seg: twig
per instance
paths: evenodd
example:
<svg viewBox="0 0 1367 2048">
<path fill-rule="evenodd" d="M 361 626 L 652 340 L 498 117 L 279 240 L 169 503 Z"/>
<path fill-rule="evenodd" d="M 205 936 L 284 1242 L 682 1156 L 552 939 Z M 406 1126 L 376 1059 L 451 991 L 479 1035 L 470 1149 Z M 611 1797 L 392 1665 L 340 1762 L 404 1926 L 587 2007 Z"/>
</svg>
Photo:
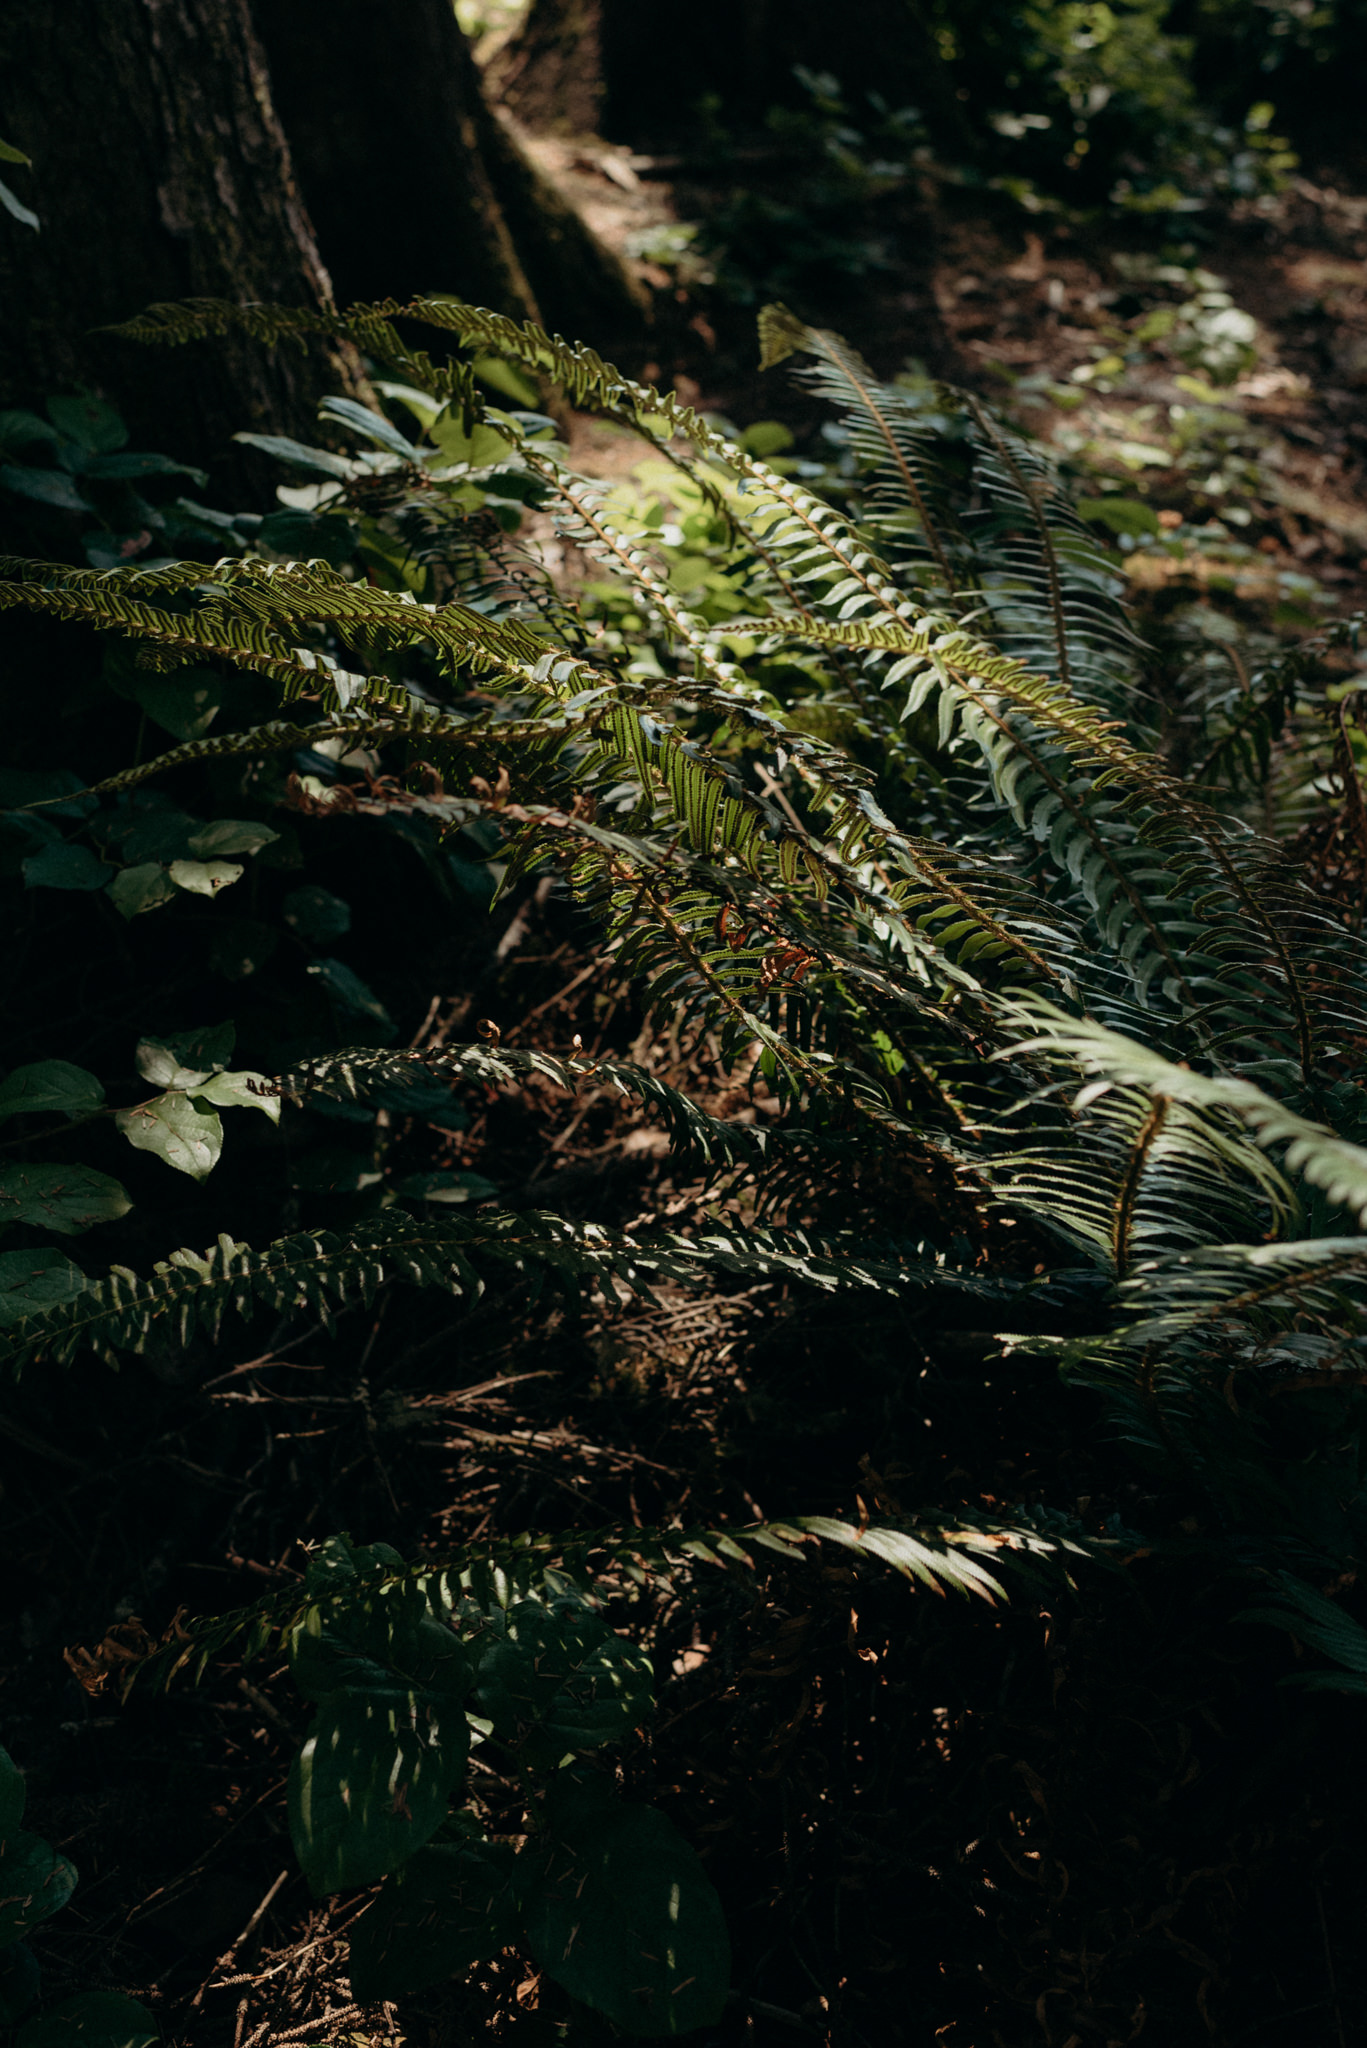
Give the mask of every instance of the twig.
<svg viewBox="0 0 1367 2048">
<path fill-rule="evenodd" d="M 232 1952 L 235 1952 L 243 1946 L 256 1929 L 274 1899 L 289 1878 L 291 1872 L 287 1868 L 282 1870 L 263 1897 L 243 1929 L 232 1945 Z"/>
<path fill-rule="evenodd" d="M 291 1742 L 295 1739 L 294 1732 L 270 1700 L 245 1678 L 240 1677 L 236 1688 L 252 1706 L 269 1721 Z"/>
<path fill-rule="evenodd" d="M 508 1042 L 527 1025 L 547 1011 L 564 1002 L 568 996 L 600 970 L 602 957 L 596 954 L 582 970 L 560 989 L 521 1017 L 505 1031 L 504 1037 Z"/>
</svg>

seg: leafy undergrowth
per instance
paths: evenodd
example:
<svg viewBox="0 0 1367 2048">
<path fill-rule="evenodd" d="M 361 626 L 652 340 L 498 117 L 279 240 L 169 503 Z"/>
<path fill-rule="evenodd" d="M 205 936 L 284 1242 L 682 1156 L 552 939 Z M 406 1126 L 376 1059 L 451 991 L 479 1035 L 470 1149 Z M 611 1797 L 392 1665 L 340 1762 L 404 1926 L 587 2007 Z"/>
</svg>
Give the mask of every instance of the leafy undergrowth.
<svg viewBox="0 0 1367 2048">
<path fill-rule="evenodd" d="M 433 372 L 377 313 L 353 315 L 384 411 L 332 402 L 316 449 L 263 439 L 289 481 L 265 517 L 186 498 L 173 463 L 127 454 L 109 407 L 11 417 L 9 640 L 21 692 L 6 775 L 6 1340 L 22 1370 L 3 1420 L 12 1607 L 3 1732 L 31 1779 L 28 1822 L 79 1868 L 75 1897 L 35 1933 L 44 2001 L 117 1986 L 183 2043 L 601 2041 L 622 2021 L 616 1985 L 585 1979 L 530 1906 L 450 1981 L 352 1997 L 374 1880 L 407 1864 L 408 1783 L 333 1863 L 288 1787 L 335 1691 L 299 1643 L 336 1627 L 379 1669 L 393 1644 L 367 1633 L 410 1559 L 472 1658 L 513 1597 L 599 1628 L 629 1714 L 555 1725 L 567 1752 L 611 1753 L 599 1789 L 682 1835 L 723 1905 L 735 1973 L 689 2037 L 701 2043 L 1338 2042 L 1362 2022 L 1354 1583 L 1360 1538 L 1361 810 L 1352 562 L 1266 486 L 1257 406 L 1316 404 L 1195 263 L 1175 261 L 991 388 L 1000 410 L 911 370 L 878 387 L 844 346 L 774 309 L 764 342 L 807 377 L 740 441 L 510 324 L 427 304 L 476 366 Z M 574 1832 L 537 1775 L 553 1768 L 480 1670 L 472 1764 L 432 1853 L 520 1853 Z M 526 376 L 551 371 L 609 423 L 577 432 L 607 476 L 576 477 Z M 344 1534 L 366 1546 L 376 1585 L 329 1593 Z M 1052 307 L 1043 244 L 1011 257 L 1029 309 Z M 236 317 L 205 308 L 148 319 L 165 334 Z"/>
</svg>

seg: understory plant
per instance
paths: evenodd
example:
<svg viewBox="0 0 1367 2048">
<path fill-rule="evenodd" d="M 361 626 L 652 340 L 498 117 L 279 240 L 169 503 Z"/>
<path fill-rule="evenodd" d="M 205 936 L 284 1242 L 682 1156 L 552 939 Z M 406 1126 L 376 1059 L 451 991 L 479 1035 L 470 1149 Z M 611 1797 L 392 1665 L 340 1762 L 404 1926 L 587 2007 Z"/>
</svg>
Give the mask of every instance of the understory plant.
<svg viewBox="0 0 1367 2048">
<path fill-rule="evenodd" d="M 176 741 L 91 782 L 59 759 L 5 776 L 5 834 L 15 880 L 86 903 L 140 945 L 178 916 L 246 996 L 278 945 L 298 947 L 302 996 L 254 1016 L 246 1065 L 227 1017 L 136 1018 L 138 1080 L 85 1068 L 61 1036 L 1 1084 L 4 1352 L 16 1373 L 54 1375 L 84 1357 L 204 1362 L 239 1321 L 268 1322 L 272 1346 L 418 1287 L 449 1298 L 451 1326 L 500 1289 L 616 1314 L 662 1287 L 726 1294 L 750 1283 L 890 1299 L 1008 1359 L 1045 1355 L 1137 1461 L 1186 1501 L 1236 1602 L 1292 1627 L 1353 1671 L 1356 1640 L 1312 1604 L 1360 1555 L 1367 1183 L 1360 1055 L 1367 1015 L 1360 914 L 1283 840 L 1276 791 L 1294 783 L 1282 732 L 1339 735 L 1323 801 L 1363 817 L 1342 693 L 1356 621 L 1271 657 L 1240 689 L 1179 706 L 1125 603 L 1119 561 L 1089 529 L 1058 459 L 976 396 L 922 380 L 883 384 L 846 343 L 770 306 L 759 323 L 766 365 L 788 363 L 840 416 L 850 453 L 837 506 L 686 407 L 540 330 L 451 301 L 422 300 L 325 315 L 203 301 L 152 309 L 129 332 L 168 345 L 244 327 L 266 347 L 341 337 L 366 357 L 376 402 L 326 405 L 332 447 L 244 434 L 287 472 L 283 512 L 232 527 L 234 554 L 118 569 L 7 559 L 0 603 L 105 635 L 105 682 Z M 664 1812 L 626 1796 L 613 1758 L 654 1710 L 652 1656 L 665 1603 L 693 1600 L 697 1575 L 824 1559 L 999 1603 L 1021 1575 L 1056 1587 L 1167 1537 L 1021 1501 L 925 1500 L 893 1513 L 876 1487 L 873 1508 L 711 1525 L 529 1528 L 413 1555 L 328 1534 L 298 1580 L 246 1610 L 176 1623 L 117 1658 L 124 1686 L 282 1648 L 315 1718 L 290 1778 L 290 1836 L 317 1894 L 381 1885 L 350 1937 L 356 1998 L 397 1999 L 512 1948 L 625 2034 L 683 2034 L 719 2018 L 729 1993 L 727 1932 L 705 1865 Z M 369 978 L 340 956 L 347 902 L 290 874 L 299 832 L 342 821 L 404 843 L 456 920 L 538 894 L 562 905 L 602 987 L 673 1048 L 515 1045 L 469 1010 L 460 1033 L 412 1046 Z M 532 1088 L 629 1104 L 676 1160 L 675 1195 L 635 1220 L 507 1201 L 450 1150 L 476 1105 Z M 561 434 L 564 403 L 618 424 L 675 480 L 677 513 L 576 472 Z M 193 1182 L 200 1237 L 179 1243 L 170 1204 L 140 1228 L 120 1145 Z M 72 1260 L 72 1240 L 107 1229 L 142 1262 Z M 209 1179 L 240 1148 L 250 1166 L 217 1216 Z M 405 338 L 423 323 L 453 352 L 437 361 Z"/>
</svg>

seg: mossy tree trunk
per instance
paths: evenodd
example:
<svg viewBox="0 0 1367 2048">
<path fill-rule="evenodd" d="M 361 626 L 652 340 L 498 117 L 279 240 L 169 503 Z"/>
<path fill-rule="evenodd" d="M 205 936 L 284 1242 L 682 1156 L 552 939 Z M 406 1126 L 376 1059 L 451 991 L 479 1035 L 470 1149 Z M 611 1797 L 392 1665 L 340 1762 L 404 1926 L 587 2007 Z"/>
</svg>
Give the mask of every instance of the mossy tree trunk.
<svg viewBox="0 0 1367 2048">
<path fill-rule="evenodd" d="M 443 290 L 610 346 L 640 328 L 642 309 L 624 268 L 534 166 L 490 108 L 471 51 L 446 0 L 256 0 L 256 22 L 270 61 L 272 87 L 302 188 L 341 301 Z"/>
<path fill-rule="evenodd" d="M 330 283 L 294 178 L 287 142 L 272 106 L 265 61 L 245 0 L 6 0 L 0 11 L 0 133 L 34 159 L 25 190 L 42 223 L 39 233 L 0 213 L 0 402 L 27 403 L 86 384 L 104 387 L 130 420 L 136 444 L 200 460 L 221 480 L 244 475 L 230 436 L 241 428 L 311 432 L 319 396 L 337 388 L 341 366 L 316 352 L 267 351 L 244 338 L 168 351 L 145 348 L 98 331 L 157 301 L 195 295 L 316 305 L 330 298 Z"/>
</svg>

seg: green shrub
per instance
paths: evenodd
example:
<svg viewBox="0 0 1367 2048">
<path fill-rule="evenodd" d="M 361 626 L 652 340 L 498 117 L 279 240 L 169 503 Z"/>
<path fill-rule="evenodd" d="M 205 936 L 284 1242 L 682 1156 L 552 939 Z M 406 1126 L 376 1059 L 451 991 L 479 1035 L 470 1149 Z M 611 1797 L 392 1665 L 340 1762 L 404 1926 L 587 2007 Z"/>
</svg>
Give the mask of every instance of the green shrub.
<svg viewBox="0 0 1367 2048">
<path fill-rule="evenodd" d="M 422 301 L 339 317 L 418 436 L 350 400 L 324 408 L 355 454 L 247 436 L 303 479 L 232 557 L 118 569 L 6 561 L 3 605 L 110 635 L 106 684 L 177 742 L 87 786 L 58 758 L 6 781 L 11 880 L 48 903 L 117 920 L 149 947 L 177 913 L 225 982 L 263 987 L 243 1067 L 228 1019 L 139 1020 L 138 1087 L 67 1058 L 62 1038 L 0 1087 L 18 1141 L 0 1166 L 7 1356 L 51 1374 L 84 1355 L 191 1358 L 235 1318 L 330 1324 L 395 1285 L 437 1290 L 463 1305 L 515 1281 L 612 1306 L 667 1281 L 723 1289 L 737 1277 L 886 1295 L 1022 1354 L 1040 1351 L 1101 1406 L 1136 1458 L 1206 1504 L 1212 1552 L 1236 1581 L 1272 1571 L 1282 1596 L 1358 1553 L 1367 1173 L 1362 938 L 1261 823 L 1261 788 L 1290 710 L 1331 716 L 1326 650 L 1353 643 L 1354 621 L 1263 665 L 1243 691 L 1188 706 L 1178 762 L 1159 728 L 1162 679 L 1125 606 L 1118 564 L 1055 458 L 974 397 L 921 380 L 882 385 L 847 345 L 771 306 L 760 319 L 767 364 L 791 358 L 844 421 L 843 507 L 588 351 L 454 302 Z M 671 2034 L 716 2017 L 726 1994 L 726 1941 L 711 1883 L 664 1815 L 621 1800 L 596 1759 L 650 1714 L 656 1597 L 708 1564 L 741 1573 L 821 1544 L 924 1583 L 997 1600 L 1021 1571 L 1053 1580 L 1146 1537 L 1015 1503 L 986 1518 L 925 1501 L 915 1516 L 796 1516 L 740 1528 L 531 1531 L 419 1556 L 324 1542 L 301 1585 L 233 1615 L 180 1625 L 142 1664 L 146 1680 L 281 1641 L 317 1718 L 292 1775 L 291 1835 L 315 1891 L 385 1882 L 353 1939 L 358 1996 L 395 1996 L 512 1943 L 627 2033 Z M 472 1042 L 404 1052 L 412 1022 L 364 957 L 342 958 L 348 902 L 289 867 L 296 825 L 340 815 L 400 836 L 457 924 L 529 882 L 555 890 L 596 933 L 602 974 L 671 1032 L 687 1087 L 634 1059 Z M 464 1119 L 466 1091 L 529 1080 L 637 1099 L 700 1181 L 690 1217 L 631 1224 L 505 1205 L 483 1180 L 441 1167 L 436 1142 Z M 400 338 L 396 317 L 437 328 L 504 385 L 530 376 L 633 430 L 681 476 L 678 528 L 572 471 L 551 416 L 486 398 L 468 361 L 437 366 Z M 266 344 L 326 328 L 324 317 L 204 303 L 154 309 L 134 331 L 166 343 L 244 324 Z M 208 1249 L 184 1248 L 166 1169 L 198 1183 L 247 1161 Z M 553 527 L 601 576 L 578 600 L 516 538 L 524 516 Z M 138 1149 L 141 1268 L 85 1255 L 86 1232 L 132 1233 L 118 1144 Z M 716 1066 L 777 1106 L 766 1128 L 696 1100 Z M 1297 1376 L 1320 1390 L 1286 1427 L 1271 1402 Z M 226 908 L 251 864 L 251 917 Z M 270 963 L 289 936 L 294 986 Z M 464 1776 L 474 1737 L 488 1773 Z"/>
</svg>

